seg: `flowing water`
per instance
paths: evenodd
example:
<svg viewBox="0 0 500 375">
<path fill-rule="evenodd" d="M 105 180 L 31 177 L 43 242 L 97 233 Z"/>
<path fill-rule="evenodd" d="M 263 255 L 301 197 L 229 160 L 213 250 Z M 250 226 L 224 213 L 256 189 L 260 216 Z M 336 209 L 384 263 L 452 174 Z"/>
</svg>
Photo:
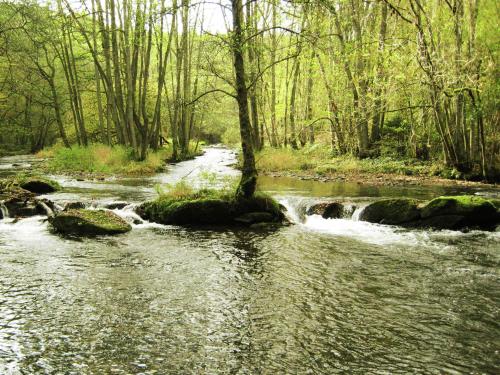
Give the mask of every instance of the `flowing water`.
<svg viewBox="0 0 500 375">
<path fill-rule="evenodd" d="M 87 239 L 65 238 L 52 234 L 44 217 L 0 220 L 0 374 L 306 374 L 499 373 L 500 233 L 408 230 L 356 221 L 356 210 L 352 218 L 329 220 L 303 214 L 304 206 L 323 199 L 339 199 L 359 207 L 379 197 L 412 196 L 423 198 L 467 191 L 459 188 L 377 187 L 344 183 L 324 183 L 291 179 L 262 177 L 259 187 L 280 199 L 296 224 L 273 231 L 207 228 L 191 229 L 141 222 L 125 235 Z M 235 155 L 224 148 L 210 148 L 202 157 L 173 166 L 152 178 L 99 181 L 79 181 L 63 176 L 53 176 L 65 187 L 64 191 L 46 196 L 61 204 L 75 199 L 97 207 L 116 200 L 136 203 L 155 197 L 155 186 L 185 178 L 193 185 L 222 183 L 224 178 L 205 180 L 207 169 L 221 176 L 238 174 L 231 166 Z M 130 205 L 116 212 L 131 221 L 137 219 Z M 467 190 L 482 195 L 498 195 L 498 190 Z"/>
</svg>

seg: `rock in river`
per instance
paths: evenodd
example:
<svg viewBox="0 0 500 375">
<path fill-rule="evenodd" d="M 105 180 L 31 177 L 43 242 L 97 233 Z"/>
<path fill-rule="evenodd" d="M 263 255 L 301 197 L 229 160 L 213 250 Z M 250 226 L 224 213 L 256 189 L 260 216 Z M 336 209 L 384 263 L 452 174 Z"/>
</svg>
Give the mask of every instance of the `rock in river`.
<svg viewBox="0 0 500 375">
<path fill-rule="evenodd" d="M 428 202 L 421 210 L 421 219 L 417 226 L 424 227 L 430 227 L 442 229 L 459 229 L 467 227 L 493 228 L 500 220 L 499 214 L 494 202 L 480 197 L 469 195 L 461 196 L 444 196 L 436 198 Z"/>
<path fill-rule="evenodd" d="M 56 231 L 65 234 L 73 234 L 86 236 L 99 235 L 107 235 L 124 233 L 131 230 L 131 226 L 123 219 L 111 211 L 101 210 L 76 209 L 62 212 L 49 219 L 50 222 Z"/>
<path fill-rule="evenodd" d="M 35 177 L 29 177 L 31 178 L 26 178 L 19 181 L 19 186 L 24 189 L 36 194 L 45 194 L 54 192 L 60 190 L 60 185 L 56 182 L 48 179 Z"/>
<path fill-rule="evenodd" d="M 137 213 L 145 219 L 164 224 L 187 225 L 248 225 L 263 221 L 267 222 L 271 221 L 280 222 L 284 220 L 284 216 L 280 209 L 279 205 L 273 198 L 263 195 L 256 195 L 251 198 L 243 198 L 237 199 L 231 196 L 214 198 L 209 196 L 208 197 L 198 196 L 188 197 L 181 199 L 165 196 L 153 201 L 144 203 L 137 209 Z"/>
<path fill-rule="evenodd" d="M 374 223 L 387 224 L 391 224 L 395 225 L 413 221 L 420 218 L 420 214 L 418 206 L 419 202 L 417 200 L 405 198 L 399 198 L 397 199 L 388 199 L 377 201 L 367 206 L 360 214 L 360 220 Z"/>
<path fill-rule="evenodd" d="M 336 219 L 344 217 L 348 214 L 353 214 L 345 209 L 344 205 L 338 202 L 320 202 L 322 203 L 317 203 L 309 207 L 306 212 L 307 215 L 315 215 L 313 214 L 319 215 L 326 219 Z"/>
</svg>

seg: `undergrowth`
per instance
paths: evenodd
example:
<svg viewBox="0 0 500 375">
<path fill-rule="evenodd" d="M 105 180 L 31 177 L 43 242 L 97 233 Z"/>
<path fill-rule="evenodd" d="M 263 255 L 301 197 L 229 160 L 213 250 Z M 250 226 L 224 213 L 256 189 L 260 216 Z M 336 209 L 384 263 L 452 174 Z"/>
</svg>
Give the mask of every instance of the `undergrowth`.
<svg viewBox="0 0 500 375">
<path fill-rule="evenodd" d="M 258 170 L 263 172 L 300 171 L 313 173 L 321 175 L 336 174 L 394 174 L 424 176 L 439 176 L 447 178 L 460 178 L 459 172 L 445 167 L 440 163 L 406 158 L 397 158 L 386 156 L 371 158 L 359 159 L 351 155 L 332 155 L 330 148 L 323 145 L 313 145 L 297 150 L 289 148 L 266 148 L 255 155 Z"/>
<path fill-rule="evenodd" d="M 45 165 L 45 169 L 50 172 L 69 173 L 88 173 L 109 174 L 132 175 L 145 175 L 152 174 L 161 170 L 165 166 L 165 161 L 170 159 L 172 154 L 171 147 L 163 148 L 156 152 L 150 152 L 144 161 L 135 161 L 132 149 L 122 146 L 117 145 L 113 147 L 101 144 L 93 144 L 87 147 L 75 146 L 68 148 L 60 146 L 55 146 L 37 153 L 38 157 L 48 159 Z"/>
</svg>

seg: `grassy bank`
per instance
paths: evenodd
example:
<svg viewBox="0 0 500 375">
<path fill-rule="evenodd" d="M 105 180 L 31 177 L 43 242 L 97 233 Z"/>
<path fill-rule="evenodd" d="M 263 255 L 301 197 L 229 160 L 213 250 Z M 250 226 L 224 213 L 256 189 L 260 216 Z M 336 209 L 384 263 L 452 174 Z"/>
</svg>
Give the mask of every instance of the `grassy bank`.
<svg viewBox="0 0 500 375">
<path fill-rule="evenodd" d="M 267 173 L 294 172 L 298 174 L 323 176 L 340 175 L 360 175 L 393 174 L 407 176 L 417 176 L 426 177 L 435 176 L 454 179 L 462 177 L 458 171 L 448 168 L 436 161 L 422 161 L 414 159 L 398 159 L 387 157 L 360 159 L 350 155 L 332 156 L 329 148 L 321 145 L 314 145 L 298 150 L 287 148 L 267 148 L 256 155 L 257 170 Z"/>
<path fill-rule="evenodd" d="M 115 146 L 111 147 L 103 144 L 94 144 L 87 147 L 73 146 L 71 149 L 59 146 L 55 146 L 37 153 L 38 157 L 47 159 L 42 168 L 50 173 L 90 174 L 113 175 L 146 175 L 155 173 L 161 170 L 164 166 L 166 161 L 170 160 L 172 156 L 172 151 L 170 147 L 163 148 L 156 152 L 150 152 L 145 161 L 138 161 L 134 160 L 132 149 L 122 146 Z M 188 157 L 195 156 L 194 154 Z"/>
</svg>

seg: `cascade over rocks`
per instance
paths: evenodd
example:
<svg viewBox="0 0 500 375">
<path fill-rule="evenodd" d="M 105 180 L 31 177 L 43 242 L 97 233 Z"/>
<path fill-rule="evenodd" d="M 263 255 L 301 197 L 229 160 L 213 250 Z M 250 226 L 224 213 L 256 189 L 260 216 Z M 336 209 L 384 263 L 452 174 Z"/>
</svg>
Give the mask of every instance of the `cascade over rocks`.
<svg viewBox="0 0 500 375">
<path fill-rule="evenodd" d="M 36 194 L 41 193 L 52 192 L 61 188 L 56 182 L 41 178 L 29 177 L 31 178 L 9 179 L 4 179 L 0 181 L 0 200 L 2 201 L 3 207 L 7 210 L 10 217 L 27 217 L 37 215 L 45 215 L 47 206 L 52 210 L 56 210 L 54 204 L 47 200 L 40 200 L 36 198 Z"/>
<path fill-rule="evenodd" d="M 306 212 L 307 215 L 319 215 L 326 219 L 334 219 L 343 218 L 349 216 L 351 216 L 355 208 L 356 207 L 349 207 L 345 206 L 341 203 L 337 202 L 323 202 L 312 205 L 308 208 Z"/>
<path fill-rule="evenodd" d="M 452 229 L 478 228 L 492 231 L 500 222 L 500 215 L 498 202 L 470 195 L 462 196 L 444 196 L 436 198 L 426 203 L 420 204 L 417 200 L 402 198 L 377 201 L 367 206 L 360 214 L 360 220 L 375 223 L 400 225 L 411 228 Z"/>
</svg>

